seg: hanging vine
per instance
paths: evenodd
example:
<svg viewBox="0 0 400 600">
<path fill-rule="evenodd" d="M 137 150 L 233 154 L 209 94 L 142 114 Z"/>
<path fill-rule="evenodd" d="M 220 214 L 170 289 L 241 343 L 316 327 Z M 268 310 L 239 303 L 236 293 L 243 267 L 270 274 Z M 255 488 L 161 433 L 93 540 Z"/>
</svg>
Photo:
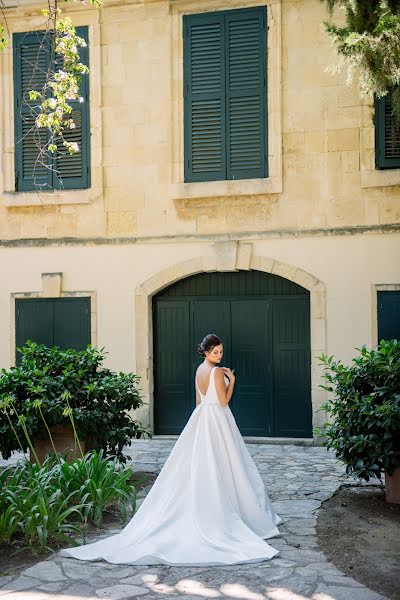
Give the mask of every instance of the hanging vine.
<svg viewBox="0 0 400 600">
<path fill-rule="evenodd" d="M 323 21 L 326 30 L 336 45 L 339 55 L 339 62 L 335 65 L 330 65 L 327 69 L 333 72 L 339 72 L 343 65 L 347 65 L 347 85 L 353 82 L 354 72 L 358 72 L 360 93 L 363 98 L 371 98 L 375 93 L 377 97 L 385 96 L 390 92 L 393 118 L 400 122 L 400 0 L 320 0 L 326 4 L 331 18 L 336 6 L 345 11 L 346 15 L 346 23 L 344 27 L 337 26 L 331 22 Z"/>
</svg>

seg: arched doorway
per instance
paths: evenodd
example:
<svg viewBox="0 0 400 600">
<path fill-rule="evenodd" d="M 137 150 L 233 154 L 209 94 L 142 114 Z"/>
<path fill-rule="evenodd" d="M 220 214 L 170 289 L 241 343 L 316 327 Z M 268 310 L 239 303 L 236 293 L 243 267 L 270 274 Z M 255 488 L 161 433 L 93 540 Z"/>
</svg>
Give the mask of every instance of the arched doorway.
<svg viewBox="0 0 400 600">
<path fill-rule="evenodd" d="M 194 373 L 202 359 L 196 352 L 197 343 L 209 332 L 216 332 L 224 341 L 224 365 L 234 367 L 237 375 L 234 395 L 230 405 L 242 435 L 278 437 L 312 437 L 310 318 L 310 292 L 297 284 L 277 275 L 254 270 L 202 273 L 187 277 L 162 290 L 153 297 L 154 389 L 154 430 L 156 434 L 180 434 L 195 406 Z"/>
</svg>

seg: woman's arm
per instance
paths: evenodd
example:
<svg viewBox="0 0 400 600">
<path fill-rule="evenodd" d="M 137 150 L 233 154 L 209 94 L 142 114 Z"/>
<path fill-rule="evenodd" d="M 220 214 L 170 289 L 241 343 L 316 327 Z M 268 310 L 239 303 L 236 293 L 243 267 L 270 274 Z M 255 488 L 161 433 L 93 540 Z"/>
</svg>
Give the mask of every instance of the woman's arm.
<svg viewBox="0 0 400 600">
<path fill-rule="evenodd" d="M 219 402 L 222 406 L 226 406 L 229 402 L 232 396 L 235 382 L 235 377 L 231 370 L 227 368 L 223 367 L 216 369 L 214 374 L 215 378 L 216 389 Z M 229 379 L 229 385 L 230 386 L 226 387 L 224 377 L 224 375 L 227 375 Z"/>
</svg>

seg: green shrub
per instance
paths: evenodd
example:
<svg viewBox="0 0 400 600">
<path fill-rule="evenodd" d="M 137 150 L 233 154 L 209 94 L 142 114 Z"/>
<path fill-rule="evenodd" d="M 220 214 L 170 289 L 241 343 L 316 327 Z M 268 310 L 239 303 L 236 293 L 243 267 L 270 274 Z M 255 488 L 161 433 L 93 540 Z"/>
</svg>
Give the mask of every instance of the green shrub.
<svg viewBox="0 0 400 600">
<path fill-rule="evenodd" d="M 356 349 L 360 351 L 360 355 L 352 360 L 353 365 L 345 366 L 339 361 L 334 361 L 332 356 L 328 357 L 324 354 L 319 358 L 326 371 L 323 376 L 328 384 L 319 386 L 333 394 L 333 398 L 320 407 L 333 416 L 333 421 L 315 429 L 317 433 L 325 437 L 323 445 L 335 451 L 335 455 L 346 464 L 346 471 L 368 481 L 371 475 L 381 479 L 382 470 L 392 475 L 396 467 L 400 467 L 400 340 L 381 340 L 380 344 L 368 351 L 365 346 Z"/>
<path fill-rule="evenodd" d="M 26 344 L 18 349 L 22 354 L 21 364 L 0 372 L 0 453 L 7 459 L 14 450 L 28 450 L 27 436 L 34 440 L 48 435 L 47 426 L 74 422 L 76 426 L 79 439 L 85 439 L 87 449 L 103 450 L 105 454 L 116 456 L 120 462 L 127 462 L 122 452 L 123 447 L 130 444 L 132 438 L 151 437 L 151 431 L 129 415 L 127 411 L 134 410 L 144 404 L 137 386 L 139 377 L 132 373 L 115 372 L 100 366 L 104 359 L 104 348 L 98 349 L 89 345 L 81 351 L 71 349 L 63 350 L 56 346 L 50 348 L 28 340 Z"/>
<path fill-rule="evenodd" d="M 7 467 L 0 475 L 0 544 L 19 544 L 41 552 L 50 549 L 49 544 L 64 542 L 71 544 L 71 533 L 84 538 L 83 524 L 90 522 L 100 528 L 103 524 L 103 513 L 110 507 L 119 511 L 124 521 L 136 509 L 136 487 L 128 481 L 132 474 L 131 468 L 123 466 L 116 460 L 104 456 L 103 450 L 90 452 L 82 459 L 76 459 L 70 464 L 65 461 L 65 456 L 57 457 L 49 455 L 42 466 L 32 464 L 25 458 L 19 460 L 16 466 Z"/>
</svg>

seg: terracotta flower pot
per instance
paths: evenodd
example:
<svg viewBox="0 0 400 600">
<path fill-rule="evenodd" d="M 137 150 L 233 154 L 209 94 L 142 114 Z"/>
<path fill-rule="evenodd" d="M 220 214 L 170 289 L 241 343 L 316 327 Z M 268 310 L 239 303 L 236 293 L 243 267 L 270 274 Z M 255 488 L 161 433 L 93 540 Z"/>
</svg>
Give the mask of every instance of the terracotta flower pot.
<svg viewBox="0 0 400 600">
<path fill-rule="evenodd" d="M 385 470 L 385 488 L 386 502 L 391 503 L 395 503 L 400 504 L 400 467 L 397 467 L 391 477 Z"/>
<path fill-rule="evenodd" d="M 65 425 L 57 425 L 49 427 L 53 440 L 57 452 L 64 452 L 68 449 L 72 450 L 68 455 L 67 461 L 71 463 L 73 459 L 81 457 L 79 446 L 75 444 L 75 440 L 72 426 L 70 423 Z M 47 452 L 55 453 L 48 434 L 42 439 L 35 439 L 33 445 L 35 450 L 42 465 Z M 80 443 L 83 453 L 85 453 L 85 441 L 80 440 Z M 30 449 L 30 462 L 34 463 L 35 459 Z"/>
</svg>

